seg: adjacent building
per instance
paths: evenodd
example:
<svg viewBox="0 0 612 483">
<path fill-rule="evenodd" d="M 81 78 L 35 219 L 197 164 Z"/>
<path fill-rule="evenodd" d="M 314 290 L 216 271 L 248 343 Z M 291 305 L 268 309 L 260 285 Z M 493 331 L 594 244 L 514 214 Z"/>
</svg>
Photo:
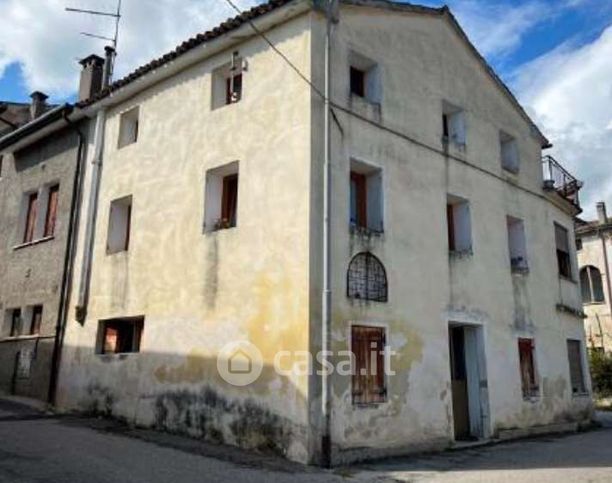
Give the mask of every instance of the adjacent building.
<svg viewBox="0 0 612 483">
<path fill-rule="evenodd" d="M 574 428 L 590 419 L 591 406 L 573 219 L 580 211 L 578 195 L 581 184 L 550 157 L 541 157 L 549 142 L 469 41 L 449 10 L 374 0 L 342 1 L 331 31 L 331 171 L 330 266 L 323 268 L 324 203 L 326 15 L 307 0 L 272 0 L 194 38 L 77 104 L 78 114 L 95 120 L 87 151 L 66 322 L 57 403 L 60 408 L 111 415 L 138 424 L 250 448 L 271 449 L 300 462 L 337 464 L 362 458 L 444 448 L 461 441 Z M 316 361 L 327 340 L 338 370 L 348 352 L 349 375 L 339 370 L 326 379 L 307 368 L 309 355 Z M 236 384 L 224 377 L 219 356 L 238 342 L 229 372 L 252 373 L 255 365 L 259 375 L 247 385 Z M 323 333 L 321 295 L 328 275 L 331 289 L 331 330 Z M 6 310 L 35 303 L 3 300 Z"/>
<path fill-rule="evenodd" d="M 83 160 L 87 153 L 88 121 L 70 105 L 47 105 L 47 95 L 35 91 L 30 105 L 6 104 L 4 111 L 0 106 L 0 115 L 8 128 L 0 133 L 0 189 L 0 251 L 0 391 L 47 401 L 53 397 L 59 362 L 62 328 L 70 282 L 70 271 L 75 239 L 73 235 L 78 221 L 78 200 Z M 92 80 L 90 73 L 101 64 L 102 58 L 92 56 L 84 61 L 82 89 Z"/>
<path fill-rule="evenodd" d="M 586 315 L 585 326 L 588 348 L 608 352 L 612 351 L 612 310 L 611 306 L 612 294 L 612 288 L 609 276 L 612 253 L 612 221 L 608 216 L 605 202 L 599 202 L 597 206 L 598 219 L 590 221 L 577 219 L 576 226 L 581 293 Z"/>
</svg>

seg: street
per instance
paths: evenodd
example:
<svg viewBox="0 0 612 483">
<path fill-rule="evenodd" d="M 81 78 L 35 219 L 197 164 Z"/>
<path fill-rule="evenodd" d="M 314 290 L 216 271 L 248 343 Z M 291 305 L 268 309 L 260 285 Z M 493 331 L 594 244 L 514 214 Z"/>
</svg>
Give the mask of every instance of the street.
<svg viewBox="0 0 612 483">
<path fill-rule="evenodd" d="M 109 421 L 47 414 L 14 401 L 0 399 L 0 482 L 169 482 L 219 482 L 223 481 L 280 482 L 420 481 L 433 482 L 507 482 L 612 481 L 612 425 L 586 433 L 542 438 L 450 452 L 419 458 L 400 458 L 328 471 L 299 465 L 275 458 L 251 453 L 232 448 L 205 444 L 191 439 L 131 428 Z"/>
</svg>

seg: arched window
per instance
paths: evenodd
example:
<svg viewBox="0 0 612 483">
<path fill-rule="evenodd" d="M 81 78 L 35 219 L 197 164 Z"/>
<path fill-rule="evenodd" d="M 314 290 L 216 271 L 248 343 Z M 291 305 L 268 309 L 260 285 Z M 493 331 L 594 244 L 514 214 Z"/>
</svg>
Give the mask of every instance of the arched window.
<svg viewBox="0 0 612 483">
<path fill-rule="evenodd" d="M 388 293 L 386 272 L 384 267 L 377 257 L 368 252 L 363 252 L 356 255 L 350 262 L 347 274 L 347 294 L 349 298 L 382 302 L 387 302 Z"/>
<path fill-rule="evenodd" d="M 599 303 L 605 301 L 603 289 L 602 277 L 599 269 L 593 266 L 585 266 L 580 271 L 580 279 L 583 303 Z"/>
</svg>

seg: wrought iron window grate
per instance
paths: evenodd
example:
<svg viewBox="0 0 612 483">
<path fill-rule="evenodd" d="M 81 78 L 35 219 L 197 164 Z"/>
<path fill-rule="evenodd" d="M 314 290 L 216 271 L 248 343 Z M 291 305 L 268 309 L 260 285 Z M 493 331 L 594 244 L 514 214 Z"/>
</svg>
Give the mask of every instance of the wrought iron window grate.
<svg viewBox="0 0 612 483">
<path fill-rule="evenodd" d="M 350 263 L 347 274 L 347 294 L 349 298 L 381 302 L 387 302 L 388 294 L 387 278 L 385 268 L 378 258 L 369 252 L 363 252 L 356 255 Z"/>
</svg>

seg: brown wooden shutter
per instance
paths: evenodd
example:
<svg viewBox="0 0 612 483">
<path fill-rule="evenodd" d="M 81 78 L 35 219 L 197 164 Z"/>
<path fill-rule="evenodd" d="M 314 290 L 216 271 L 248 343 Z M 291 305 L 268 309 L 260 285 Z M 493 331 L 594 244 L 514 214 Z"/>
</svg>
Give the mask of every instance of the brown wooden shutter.
<svg viewBox="0 0 612 483">
<path fill-rule="evenodd" d="M 447 219 L 448 239 L 449 251 L 455 251 L 455 231 L 454 210 L 454 206 L 451 204 L 447 204 Z"/>
<path fill-rule="evenodd" d="M 32 335 L 39 334 L 42 322 L 43 307 L 39 305 L 40 306 L 34 306 L 32 312 L 32 317 L 30 329 L 30 334 Z"/>
<path fill-rule="evenodd" d="M 33 241 L 34 237 L 37 214 L 38 200 L 38 193 L 33 193 L 28 196 L 27 211 L 25 228 L 24 239 L 24 243 L 29 243 Z"/>
<path fill-rule="evenodd" d="M 230 227 L 236 226 L 237 196 L 238 198 L 238 174 L 226 176 L 223 178 L 222 211 L 221 216 L 223 223 Z"/>
<path fill-rule="evenodd" d="M 56 222 L 58 202 L 59 196 L 59 185 L 54 185 L 49 190 L 49 194 L 47 210 L 45 224 L 44 237 L 49 237 L 54 235 Z"/>
<path fill-rule="evenodd" d="M 355 365 L 352 377 L 352 392 L 354 404 L 367 404 L 384 402 L 386 398 L 385 369 L 384 362 L 385 328 L 357 326 L 352 326 L 352 351 L 354 355 Z"/>
<path fill-rule="evenodd" d="M 367 228 L 367 180 L 366 175 L 354 172 L 351 172 L 351 180 L 355 187 L 356 207 L 356 217 L 355 222 L 358 227 Z"/>
<path fill-rule="evenodd" d="M 532 339 L 519 339 L 518 343 L 521 375 L 522 389 L 524 396 L 532 396 L 537 390 L 537 385 L 535 375 L 535 369 L 533 355 L 533 351 L 534 347 Z"/>
<path fill-rule="evenodd" d="M 575 394 L 584 393 L 586 390 L 584 382 L 584 376 L 582 364 L 581 343 L 579 340 L 567 340 L 567 345 L 570 373 L 570 377 L 572 392 Z"/>
</svg>

